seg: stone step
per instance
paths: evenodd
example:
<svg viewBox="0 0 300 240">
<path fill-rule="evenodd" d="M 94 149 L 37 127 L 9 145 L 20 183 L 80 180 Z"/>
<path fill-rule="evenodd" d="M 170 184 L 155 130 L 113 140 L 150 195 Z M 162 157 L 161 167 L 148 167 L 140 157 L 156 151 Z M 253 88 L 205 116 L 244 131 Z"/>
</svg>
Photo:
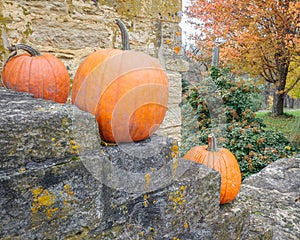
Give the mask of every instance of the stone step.
<svg viewBox="0 0 300 240">
<path fill-rule="evenodd" d="M 0 185 L 0 238 L 7 239 L 172 239 L 222 239 L 221 229 L 231 236 L 240 236 L 248 216 L 244 211 L 224 216 L 220 210 L 219 201 L 220 174 L 202 165 L 178 157 L 178 147 L 175 140 L 157 135 L 140 142 L 105 146 L 100 145 L 97 126 L 93 117 L 68 104 L 59 104 L 39 99 L 33 99 L 30 95 L 11 92 L 0 88 L 0 105 L 1 141 L 0 146 L 1 162 Z"/>
<path fill-rule="evenodd" d="M 61 104 L 40 99 L 36 99 L 30 94 L 14 92 L 0 87 L 0 155 L 2 159 L 0 163 L 0 174 L 10 171 L 18 171 L 21 169 L 26 168 L 32 163 L 39 163 L 71 156 L 76 156 L 80 151 L 91 150 L 96 148 L 100 145 L 97 133 L 98 131 L 95 119 L 91 114 L 82 111 L 70 104 Z"/>
</svg>

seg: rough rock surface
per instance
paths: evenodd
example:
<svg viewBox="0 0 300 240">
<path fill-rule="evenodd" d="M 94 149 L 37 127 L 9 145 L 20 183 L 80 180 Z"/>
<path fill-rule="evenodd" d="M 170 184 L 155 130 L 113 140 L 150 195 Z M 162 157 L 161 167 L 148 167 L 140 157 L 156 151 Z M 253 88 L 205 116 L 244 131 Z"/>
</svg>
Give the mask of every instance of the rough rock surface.
<svg viewBox="0 0 300 240">
<path fill-rule="evenodd" d="M 226 206 L 225 211 L 229 208 L 249 209 L 251 217 L 250 220 L 250 229 L 248 239 L 262 239 L 257 237 L 258 235 L 262 235 L 263 239 L 284 240 L 296 240 L 300 239 L 300 156 L 288 159 L 281 159 L 271 164 L 260 172 L 247 178 L 243 183 L 239 196 L 233 204 Z"/>
<path fill-rule="evenodd" d="M 95 120 L 91 115 L 78 110 L 70 104 L 59 104 L 49 101 L 33 98 L 28 94 L 13 92 L 0 87 L 0 223 L 0 239 L 151 239 L 183 239 L 187 240 L 260 239 L 299 239 L 300 158 L 282 159 L 272 164 L 259 173 L 245 180 L 238 198 L 233 202 L 220 207 L 219 200 L 220 174 L 202 165 L 178 158 L 178 147 L 176 141 L 163 136 L 155 135 L 141 142 L 125 144 L 104 146 L 100 144 Z"/>
<path fill-rule="evenodd" d="M 94 117 L 90 114 L 79 110 L 75 107 L 69 104 L 61 104 L 50 101 L 45 101 L 41 99 L 34 99 L 31 94 L 23 93 L 19 93 L 0 88 L 0 122 L 1 126 L 0 131 L 0 154 L 1 158 L 0 167 L 0 173 L 7 173 L 12 170 L 17 169 L 30 167 L 34 164 L 49 162 L 66 157 L 75 156 L 79 151 L 95 149 L 99 144 L 99 139 L 96 134 L 98 130 L 97 124 Z M 91 130 L 85 133 L 85 129 Z"/>
<path fill-rule="evenodd" d="M 70 104 L 61 104 L 34 98 L 29 94 L 13 92 L 2 88 L 0 92 L 1 153 L 0 192 L 1 196 L 0 205 L 0 238 L 5 239 L 127 239 L 131 238 L 136 239 L 171 239 L 175 237 L 185 239 L 208 239 L 217 234 L 213 226 L 218 220 L 220 174 L 195 163 L 176 158 L 178 154 L 178 146 L 174 140 L 156 135 L 141 142 L 111 146 L 101 146 L 94 118 L 89 114 L 80 111 Z"/>
</svg>

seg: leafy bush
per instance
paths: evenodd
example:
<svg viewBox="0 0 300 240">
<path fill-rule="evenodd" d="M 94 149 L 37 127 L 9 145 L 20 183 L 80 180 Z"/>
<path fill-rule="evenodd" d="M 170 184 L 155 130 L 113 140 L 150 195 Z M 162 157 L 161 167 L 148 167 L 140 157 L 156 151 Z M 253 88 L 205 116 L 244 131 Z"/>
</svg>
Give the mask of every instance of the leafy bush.
<svg viewBox="0 0 300 240">
<path fill-rule="evenodd" d="M 255 113 L 257 109 L 257 104 L 253 99 L 257 99 L 260 91 L 256 86 L 249 81 L 233 77 L 228 69 L 221 70 L 217 68 L 212 68 L 209 75 L 201 83 L 193 84 L 185 91 L 182 106 L 183 121 L 181 151 L 182 155 L 195 145 L 203 145 L 207 144 L 207 138 L 209 133 L 214 132 L 218 139 L 219 147 L 224 147 L 230 150 L 237 158 L 244 178 L 259 171 L 270 163 L 280 158 L 289 156 L 294 153 L 297 149 L 291 145 L 282 133 L 269 130 L 263 130 L 265 126 L 260 118 L 256 118 Z"/>
</svg>

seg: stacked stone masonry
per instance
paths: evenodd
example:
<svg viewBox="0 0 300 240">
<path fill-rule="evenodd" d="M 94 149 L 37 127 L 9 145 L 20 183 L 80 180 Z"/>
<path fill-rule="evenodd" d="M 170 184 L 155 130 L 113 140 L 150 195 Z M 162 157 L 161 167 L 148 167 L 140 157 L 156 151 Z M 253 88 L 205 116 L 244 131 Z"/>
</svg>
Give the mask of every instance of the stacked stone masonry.
<svg viewBox="0 0 300 240">
<path fill-rule="evenodd" d="M 34 99 L 30 94 L 13 92 L 0 87 L 0 239 L 155 239 L 220 240 L 229 239 L 256 240 L 299 239 L 300 201 L 300 157 L 282 159 L 270 165 L 261 172 L 250 177 L 243 182 L 241 191 L 236 200 L 223 206 L 219 205 L 220 174 L 202 165 L 179 158 L 177 142 L 170 138 L 158 135 L 140 142 L 110 146 L 101 146 L 96 122 L 93 116 L 76 108 L 70 104 L 60 104 L 40 99 Z"/>
</svg>

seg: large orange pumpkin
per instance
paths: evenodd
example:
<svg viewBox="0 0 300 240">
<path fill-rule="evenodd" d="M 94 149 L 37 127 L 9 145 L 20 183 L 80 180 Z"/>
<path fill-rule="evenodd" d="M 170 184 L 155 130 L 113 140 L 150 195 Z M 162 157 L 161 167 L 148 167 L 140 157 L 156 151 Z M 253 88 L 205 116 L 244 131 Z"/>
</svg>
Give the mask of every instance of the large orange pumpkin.
<svg viewBox="0 0 300 240">
<path fill-rule="evenodd" d="M 72 103 L 82 110 L 92 113 L 97 119 L 101 139 L 106 142 L 130 142 L 142 140 L 147 138 L 156 131 L 163 120 L 167 110 L 168 100 L 168 80 L 165 72 L 158 60 L 144 53 L 129 50 L 127 31 L 121 21 L 117 20 L 117 23 L 121 30 L 122 36 L 123 50 L 113 49 L 105 49 L 99 50 L 91 54 L 82 62 L 77 71 L 74 80 L 72 91 Z"/>
<path fill-rule="evenodd" d="M 35 98 L 42 98 L 55 101 L 61 103 L 65 103 L 69 94 L 70 86 L 70 78 L 67 70 L 64 64 L 52 54 L 45 54 L 41 55 L 38 51 L 27 45 L 22 44 L 18 44 L 10 48 L 15 51 L 16 56 L 10 57 L 6 63 L 2 72 L 2 79 L 4 87 L 20 92 L 27 92 L 33 94 Z M 18 49 L 25 50 L 27 53 L 16 55 Z"/>
<path fill-rule="evenodd" d="M 240 190 L 241 184 L 241 174 L 239 166 L 237 160 L 233 154 L 229 150 L 225 148 L 217 148 L 215 136 L 212 133 L 208 138 L 208 146 L 197 146 L 192 148 L 186 153 L 184 157 L 185 159 L 194 161 L 205 165 L 220 172 L 221 176 L 220 199 L 220 204 L 227 203 L 235 199 L 238 194 Z"/>
</svg>

